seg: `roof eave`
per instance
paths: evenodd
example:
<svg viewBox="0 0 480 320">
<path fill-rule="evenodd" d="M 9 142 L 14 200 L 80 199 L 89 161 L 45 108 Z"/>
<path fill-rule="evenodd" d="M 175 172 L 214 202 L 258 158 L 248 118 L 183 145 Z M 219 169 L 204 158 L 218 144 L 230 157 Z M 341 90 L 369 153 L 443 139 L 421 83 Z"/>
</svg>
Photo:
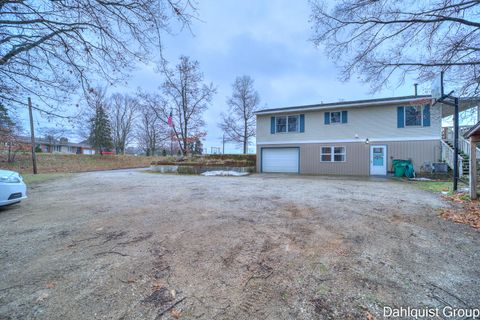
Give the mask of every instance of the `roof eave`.
<svg viewBox="0 0 480 320">
<path fill-rule="evenodd" d="M 294 107 L 289 108 L 289 107 L 284 108 L 261 110 L 254 113 L 257 115 L 262 115 L 282 113 L 296 112 L 305 111 L 313 111 L 330 109 L 347 108 L 352 108 L 373 106 L 384 105 L 392 105 L 423 99 L 431 97 L 429 96 L 419 96 L 417 97 L 401 98 L 394 100 L 377 100 L 365 101 L 357 103 L 348 102 L 337 104 L 313 105 Z"/>
<path fill-rule="evenodd" d="M 469 138 L 473 135 L 479 133 L 480 129 L 480 120 L 479 122 L 469 129 L 464 135 L 465 138 Z"/>
</svg>

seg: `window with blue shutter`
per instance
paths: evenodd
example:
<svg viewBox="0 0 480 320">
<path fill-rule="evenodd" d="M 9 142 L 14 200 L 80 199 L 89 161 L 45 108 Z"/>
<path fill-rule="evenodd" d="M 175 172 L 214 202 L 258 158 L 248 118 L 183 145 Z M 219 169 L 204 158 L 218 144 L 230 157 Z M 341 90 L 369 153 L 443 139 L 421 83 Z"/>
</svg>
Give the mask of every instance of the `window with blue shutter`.
<svg viewBox="0 0 480 320">
<path fill-rule="evenodd" d="M 342 111 L 342 123 L 347 123 L 348 119 L 347 117 L 348 113 L 347 111 Z"/>
<path fill-rule="evenodd" d="M 300 114 L 300 123 L 299 132 L 304 132 L 305 130 L 305 116 L 304 114 Z"/>
<path fill-rule="evenodd" d="M 423 111 L 423 126 L 426 127 L 430 126 L 430 105 L 425 105 Z"/>
<path fill-rule="evenodd" d="M 324 115 L 324 124 L 328 125 L 329 123 L 330 125 L 330 112 L 325 112 Z"/>
<path fill-rule="evenodd" d="M 397 128 L 404 128 L 405 125 L 405 121 L 404 116 L 405 116 L 404 112 L 404 108 L 403 106 L 399 106 L 398 108 L 397 106 Z"/>
<path fill-rule="evenodd" d="M 271 134 L 275 134 L 275 125 L 276 125 L 275 121 L 275 117 L 271 117 Z"/>
</svg>

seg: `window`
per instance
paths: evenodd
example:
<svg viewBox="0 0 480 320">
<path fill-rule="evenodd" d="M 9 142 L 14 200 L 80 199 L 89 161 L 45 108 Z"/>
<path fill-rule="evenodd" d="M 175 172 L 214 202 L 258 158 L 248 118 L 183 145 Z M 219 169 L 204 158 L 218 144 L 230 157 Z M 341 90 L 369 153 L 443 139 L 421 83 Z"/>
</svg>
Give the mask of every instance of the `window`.
<svg viewBox="0 0 480 320">
<path fill-rule="evenodd" d="M 299 125 L 298 116 L 289 116 L 288 119 L 288 132 L 298 132 L 298 129 Z"/>
<path fill-rule="evenodd" d="M 340 111 L 326 112 L 324 114 L 324 123 L 325 125 L 336 124 L 346 124 L 348 121 L 348 111 L 346 110 L 342 110 L 344 111 Z"/>
<path fill-rule="evenodd" d="M 333 124 L 337 123 L 341 123 L 341 112 L 339 111 L 337 112 L 331 112 L 330 115 L 330 122 Z"/>
<path fill-rule="evenodd" d="M 276 132 L 286 132 L 286 129 L 287 117 L 283 116 L 284 117 L 276 117 Z"/>
<path fill-rule="evenodd" d="M 321 161 L 324 162 L 331 162 L 332 157 L 331 156 L 331 147 L 322 147 L 321 150 Z"/>
<path fill-rule="evenodd" d="M 54 151 L 59 152 L 61 151 L 61 146 L 59 145 L 55 145 L 54 147 Z"/>
<path fill-rule="evenodd" d="M 334 147 L 334 162 L 344 162 L 346 158 L 346 154 L 345 147 Z"/>
<path fill-rule="evenodd" d="M 299 130 L 299 118 L 298 114 L 293 116 L 284 116 L 276 117 L 276 126 L 275 128 L 277 133 L 288 132 L 298 132 Z"/>
<path fill-rule="evenodd" d="M 321 147 L 321 162 L 345 162 L 346 160 L 346 148 L 344 147 L 332 147 L 328 146 L 330 147 Z"/>
<path fill-rule="evenodd" d="M 422 107 L 420 106 L 406 106 L 405 109 L 405 126 L 422 126 Z"/>
</svg>

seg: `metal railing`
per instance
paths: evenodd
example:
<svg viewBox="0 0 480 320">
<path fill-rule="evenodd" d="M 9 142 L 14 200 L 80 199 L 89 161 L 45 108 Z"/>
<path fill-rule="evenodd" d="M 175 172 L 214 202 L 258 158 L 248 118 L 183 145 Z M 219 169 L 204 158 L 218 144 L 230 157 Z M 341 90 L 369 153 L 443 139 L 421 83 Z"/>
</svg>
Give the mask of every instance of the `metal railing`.
<svg viewBox="0 0 480 320">
<path fill-rule="evenodd" d="M 463 133 L 464 133 L 471 127 L 469 126 L 461 126 L 459 132 L 459 150 L 470 157 L 471 155 L 471 148 L 470 143 L 467 139 L 463 138 Z M 445 127 L 441 129 L 443 130 L 443 131 L 442 135 L 443 139 L 447 141 L 453 145 L 453 140 L 454 132 L 453 128 L 449 127 Z M 477 147 L 476 151 L 477 153 L 477 159 L 480 159 L 480 147 Z"/>
<path fill-rule="evenodd" d="M 446 142 L 446 141 L 442 140 L 441 143 L 441 159 L 446 162 L 449 167 L 453 169 L 454 157 L 454 152 L 453 148 L 449 146 Z M 458 157 L 458 162 L 459 176 L 463 176 L 463 160 L 461 156 Z"/>
</svg>

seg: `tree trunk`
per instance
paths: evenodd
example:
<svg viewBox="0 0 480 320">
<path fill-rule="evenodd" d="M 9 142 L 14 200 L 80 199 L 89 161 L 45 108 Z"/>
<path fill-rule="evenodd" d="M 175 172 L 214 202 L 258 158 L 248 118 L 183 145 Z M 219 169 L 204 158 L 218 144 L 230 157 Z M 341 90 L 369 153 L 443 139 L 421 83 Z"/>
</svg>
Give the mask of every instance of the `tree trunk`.
<svg viewBox="0 0 480 320">
<path fill-rule="evenodd" d="M 247 154 L 248 143 L 247 132 L 247 119 L 245 119 L 244 122 L 244 128 L 243 145 L 243 154 Z"/>
</svg>

